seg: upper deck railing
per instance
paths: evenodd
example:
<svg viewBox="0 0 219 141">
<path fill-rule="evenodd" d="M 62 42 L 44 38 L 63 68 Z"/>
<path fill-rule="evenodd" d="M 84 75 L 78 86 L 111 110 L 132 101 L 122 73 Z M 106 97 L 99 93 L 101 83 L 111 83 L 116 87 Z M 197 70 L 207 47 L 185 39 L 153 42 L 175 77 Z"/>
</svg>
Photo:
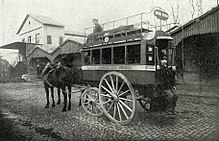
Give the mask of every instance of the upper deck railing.
<svg viewBox="0 0 219 141">
<path fill-rule="evenodd" d="M 103 43 L 106 36 L 107 35 L 112 42 L 122 40 L 127 40 L 131 38 L 142 38 L 144 32 L 150 32 L 160 30 L 167 31 L 171 29 L 173 27 L 178 25 L 175 23 L 167 23 L 167 19 L 166 21 L 158 19 L 156 19 L 155 15 L 150 14 L 156 9 L 154 8 L 151 12 L 147 13 L 144 12 L 119 19 L 109 22 L 101 24 L 102 28 L 103 28 L 103 32 L 95 33 L 93 33 L 93 27 L 86 28 L 84 31 L 85 39 L 85 44 L 88 45 L 95 45 Z"/>
</svg>

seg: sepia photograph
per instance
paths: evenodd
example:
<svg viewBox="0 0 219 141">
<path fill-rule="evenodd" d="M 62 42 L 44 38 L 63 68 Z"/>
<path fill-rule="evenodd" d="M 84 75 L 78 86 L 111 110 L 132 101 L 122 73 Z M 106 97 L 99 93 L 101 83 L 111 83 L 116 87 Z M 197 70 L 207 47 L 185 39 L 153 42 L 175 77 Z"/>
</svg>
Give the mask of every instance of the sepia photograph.
<svg viewBox="0 0 219 141">
<path fill-rule="evenodd" d="M 219 135 L 219 0 L 0 0 L 0 141 L 185 141 L 219 141 Z"/>
</svg>

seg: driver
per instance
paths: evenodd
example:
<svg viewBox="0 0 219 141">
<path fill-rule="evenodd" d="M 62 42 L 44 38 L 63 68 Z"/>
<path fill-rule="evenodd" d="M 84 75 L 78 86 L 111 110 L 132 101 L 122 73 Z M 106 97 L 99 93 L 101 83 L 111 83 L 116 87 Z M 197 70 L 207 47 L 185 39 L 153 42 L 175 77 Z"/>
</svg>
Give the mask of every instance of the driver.
<svg viewBox="0 0 219 141">
<path fill-rule="evenodd" d="M 168 68 L 167 63 L 167 61 L 164 57 L 164 59 L 160 61 L 160 70 L 158 72 L 158 86 L 162 93 L 165 97 L 166 105 L 166 113 L 169 114 L 175 114 L 175 110 L 176 104 L 178 97 L 176 94 L 176 89 L 175 76 L 175 72 L 171 69 L 173 68 Z"/>
</svg>

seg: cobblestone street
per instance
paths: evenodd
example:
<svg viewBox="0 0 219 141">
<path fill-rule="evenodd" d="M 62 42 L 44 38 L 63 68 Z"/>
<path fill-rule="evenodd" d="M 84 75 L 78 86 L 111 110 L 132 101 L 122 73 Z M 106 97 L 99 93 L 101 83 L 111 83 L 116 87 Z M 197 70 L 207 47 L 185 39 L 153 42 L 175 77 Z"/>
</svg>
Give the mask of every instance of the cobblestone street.
<svg viewBox="0 0 219 141">
<path fill-rule="evenodd" d="M 0 84 L 0 111 L 2 114 L 1 118 L 4 120 L 8 119 L 10 123 L 14 125 L 13 128 L 17 128 L 15 132 L 22 138 L 17 138 L 17 140 L 216 140 L 218 134 L 218 126 L 219 116 L 217 115 L 218 99 L 197 97 L 193 96 L 181 96 L 180 94 L 177 107 L 178 114 L 174 117 L 169 117 L 161 113 L 149 113 L 143 110 L 141 106 L 138 103 L 135 117 L 128 125 L 124 126 L 116 125 L 107 119 L 104 115 L 100 117 L 93 117 L 85 113 L 82 108 L 78 106 L 79 100 L 79 93 L 72 94 L 72 110 L 65 112 L 61 112 L 63 104 L 57 105 L 53 108 L 45 109 L 46 100 L 45 93 L 42 82 L 37 80 L 36 82 L 22 83 L 10 83 Z M 55 90 L 55 97 L 57 102 L 57 93 Z"/>
</svg>

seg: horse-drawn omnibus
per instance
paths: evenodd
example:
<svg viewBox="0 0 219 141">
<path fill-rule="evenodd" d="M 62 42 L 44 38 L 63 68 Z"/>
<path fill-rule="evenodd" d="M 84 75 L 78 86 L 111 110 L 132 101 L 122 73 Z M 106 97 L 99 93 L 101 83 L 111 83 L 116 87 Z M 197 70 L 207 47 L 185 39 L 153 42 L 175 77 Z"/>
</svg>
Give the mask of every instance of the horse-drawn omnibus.
<svg viewBox="0 0 219 141">
<path fill-rule="evenodd" d="M 160 29 L 165 26 L 171 26 L 166 24 L 165 25 L 155 26 L 149 24 L 149 22 L 145 23 L 142 19 L 143 13 L 134 16 L 124 18 L 128 21 L 131 17 L 140 17 L 140 23 L 136 24 L 129 24 L 115 28 L 114 27 L 116 21 L 112 21 L 113 29 L 105 30 L 101 32 L 89 34 L 82 50 L 83 58 L 82 73 L 83 71 L 83 80 L 87 81 L 92 86 L 91 89 L 85 91 L 82 95 L 82 105 L 87 113 L 97 116 L 101 115 L 103 113 L 113 122 L 121 124 L 126 124 L 134 117 L 137 100 L 146 111 L 150 111 L 150 102 L 156 83 L 156 73 L 159 68 L 159 61 L 167 56 L 168 66 L 174 68 L 174 49 L 171 43 L 172 38 L 165 32 Z"/>
</svg>

